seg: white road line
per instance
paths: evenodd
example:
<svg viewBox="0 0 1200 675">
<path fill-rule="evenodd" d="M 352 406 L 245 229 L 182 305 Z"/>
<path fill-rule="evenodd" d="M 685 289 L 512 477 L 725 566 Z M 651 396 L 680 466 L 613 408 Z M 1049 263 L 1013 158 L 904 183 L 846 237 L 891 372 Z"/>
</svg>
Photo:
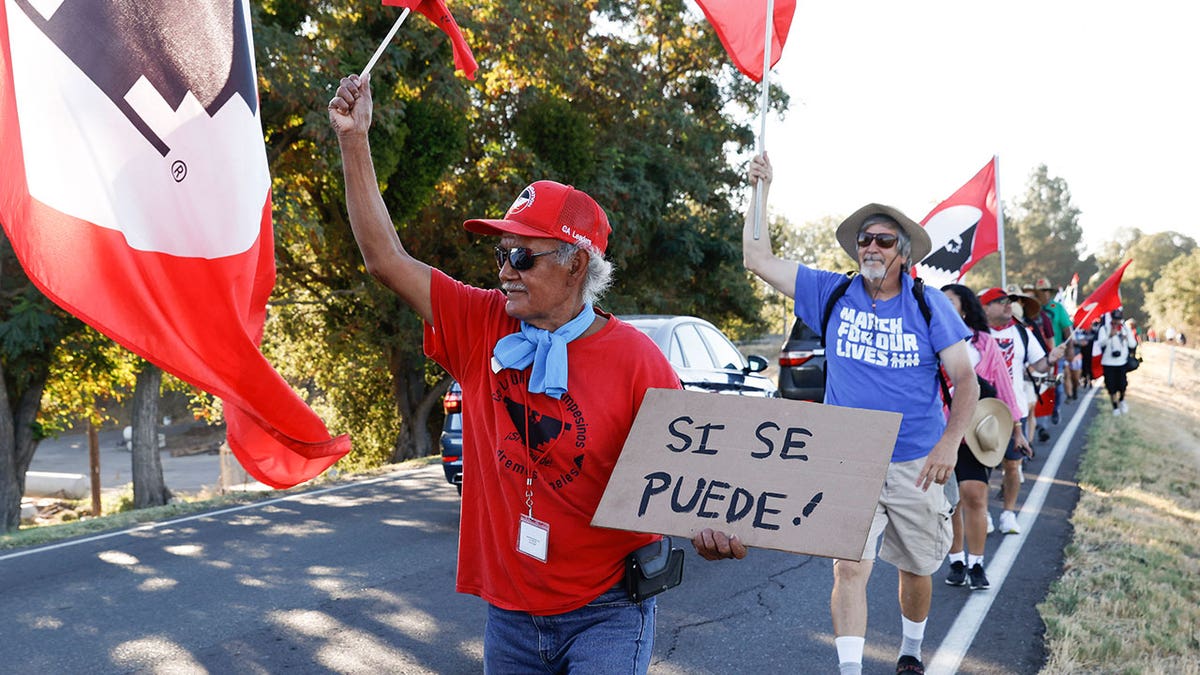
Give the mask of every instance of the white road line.
<svg viewBox="0 0 1200 675">
<path fill-rule="evenodd" d="M 987 571 L 991 585 L 989 591 L 972 592 L 947 633 L 926 671 L 931 675 L 955 675 L 986 617 L 1040 512 L 1050 488 L 1056 479 L 1059 467 L 1082 420 L 1099 388 L 1092 387 L 1080 402 L 1071 420 L 1058 439 L 1018 515 L 1021 534 L 1005 535 L 998 549 L 988 558 Z"/>
<path fill-rule="evenodd" d="M 89 537 L 22 550 L 0 556 L 0 562 L 21 557 L 139 532 L 156 530 L 199 519 L 212 518 L 227 514 L 300 499 L 351 488 L 381 482 L 412 471 L 412 469 L 407 469 L 372 479 L 347 483 L 320 489 L 293 494 L 278 498 L 246 504 L 216 511 L 203 512 L 166 521 L 148 523 L 122 530 L 107 532 Z"/>
</svg>

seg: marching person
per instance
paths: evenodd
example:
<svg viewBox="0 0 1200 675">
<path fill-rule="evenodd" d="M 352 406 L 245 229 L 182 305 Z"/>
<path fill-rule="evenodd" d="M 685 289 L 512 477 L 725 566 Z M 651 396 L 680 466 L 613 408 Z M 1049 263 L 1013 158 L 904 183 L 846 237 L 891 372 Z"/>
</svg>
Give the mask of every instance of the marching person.
<svg viewBox="0 0 1200 675">
<path fill-rule="evenodd" d="M 409 306 L 425 321 L 425 352 L 461 383 L 464 401 L 464 456 L 470 469 L 464 484 L 456 590 L 479 596 L 489 603 L 484 638 L 484 673 L 575 672 L 598 673 L 646 673 L 652 653 L 656 598 L 632 601 L 622 585 L 627 555 L 659 536 L 589 526 L 647 388 L 680 388 L 679 378 L 661 351 L 642 333 L 593 305 L 611 281 L 612 265 L 604 257 L 611 230 L 605 211 L 585 192 L 551 181 L 536 181 L 523 190 L 503 218 L 466 220 L 466 230 L 497 237 L 494 251 L 500 290 L 468 287 L 412 256 L 402 243 L 380 194 L 368 142 L 373 103 L 369 78 L 344 77 L 327 110 L 342 152 L 349 219 L 368 271 Z M 735 539 L 732 544 L 743 557 L 745 549 Z M 728 558 L 736 555 L 724 541 Z"/>
<path fill-rule="evenodd" d="M 913 261 L 923 258 L 932 247 L 923 227 L 892 207 L 870 204 L 840 223 L 835 235 L 849 256 L 858 263 L 859 274 L 850 279 L 841 274 L 810 268 L 774 255 L 768 237 L 753 238 L 753 208 L 748 211 L 743 236 L 745 266 L 795 302 L 795 315 L 828 338 L 826 404 L 899 412 L 904 415 L 861 561 L 835 560 L 831 610 L 841 673 L 861 673 L 867 618 L 866 588 L 876 555 L 898 567 L 903 638 L 896 672 L 922 673 L 921 648 L 932 592 L 931 574 L 939 568 L 951 542 L 950 509 L 942 486 L 952 477 L 961 441 L 979 396 L 965 341 L 971 334 L 942 294 L 916 287 L 908 271 Z M 752 158 L 749 168 L 750 185 L 762 184 L 764 204 L 772 181 L 772 169 L 766 154 Z M 946 420 L 937 372 L 940 363 L 957 389 Z M 841 292 L 823 324 L 826 302 Z"/>
<path fill-rule="evenodd" d="M 1016 288 L 1006 293 L 1002 288 L 990 288 L 979 294 L 992 336 L 1000 347 L 1022 411 L 1029 411 L 1034 404 L 1028 397 L 1037 393 L 1026 385 L 1029 372 L 1047 373 L 1049 369 L 1047 354 L 1040 341 L 1022 324 L 1013 318 L 1012 303 L 1026 298 Z M 1003 508 L 997 525 L 1002 534 L 1021 534 L 1015 512 L 1021 479 L 1021 463 L 1024 457 L 1032 457 L 1034 453 L 1025 434 L 1015 434 L 1008 444 L 1003 461 Z M 1056 360 L 1065 348 L 1061 344 L 1050 351 L 1049 360 Z"/>
<path fill-rule="evenodd" d="M 1135 335 L 1122 320 L 1123 315 L 1121 307 L 1111 311 L 1098 330 L 1094 348 L 1100 350 L 1105 387 L 1110 397 L 1113 415 L 1120 415 L 1128 413 L 1128 407 L 1125 401 L 1125 395 L 1128 384 L 1126 366 L 1131 350 L 1137 343 Z"/>
<path fill-rule="evenodd" d="M 1007 365 L 997 343 L 991 335 L 984 310 L 977 296 L 968 287 L 958 284 L 948 284 L 941 289 L 972 332 L 968 345 L 970 359 L 981 382 L 981 398 L 981 402 L 968 429 L 968 436 L 959 447 L 955 473 L 960 495 L 960 501 L 952 516 L 953 538 L 949 554 L 950 572 L 945 582 L 953 586 L 969 585 L 970 590 L 982 590 L 991 587 L 986 575 L 984 557 L 989 516 L 987 511 L 988 485 L 993 467 L 999 464 L 1011 434 L 1024 438 L 1021 423 L 1022 409 L 1015 393 Z M 994 455 L 995 461 L 982 462 L 978 456 L 981 443 L 988 445 L 988 455 Z M 984 402 L 989 398 L 1002 407 L 1007 405 L 1007 411 L 985 410 Z M 994 430 L 988 427 L 985 433 L 979 431 L 989 415 L 997 426 Z M 1003 443 L 990 443 L 996 438 L 1003 438 Z M 1027 439 L 1019 442 L 1028 445 Z"/>
</svg>

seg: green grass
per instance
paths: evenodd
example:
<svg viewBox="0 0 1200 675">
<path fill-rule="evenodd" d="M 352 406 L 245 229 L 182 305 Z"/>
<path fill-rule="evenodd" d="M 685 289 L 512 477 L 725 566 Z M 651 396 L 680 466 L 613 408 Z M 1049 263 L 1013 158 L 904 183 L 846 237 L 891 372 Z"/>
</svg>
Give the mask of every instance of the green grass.
<svg viewBox="0 0 1200 675">
<path fill-rule="evenodd" d="M 1193 431 L 1200 423 L 1194 418 L 1180 418 L 1180 409 L 1150 397 L 1133 400 L 1133 415 L 1113 417 L 1104 396 L 1098 396 L 1099 413 L 1089 431 L 1087 451 L 1078 473 L 1081 496 L 1073 517 L 1074 539 L 1065 551 L 1064 573 L 1038 608 L 1047 624 L 1048 661 L 1043 673 L 1119 673 L 1123 674 L 1200 673 L 1200 456 Z"/>
</svg>

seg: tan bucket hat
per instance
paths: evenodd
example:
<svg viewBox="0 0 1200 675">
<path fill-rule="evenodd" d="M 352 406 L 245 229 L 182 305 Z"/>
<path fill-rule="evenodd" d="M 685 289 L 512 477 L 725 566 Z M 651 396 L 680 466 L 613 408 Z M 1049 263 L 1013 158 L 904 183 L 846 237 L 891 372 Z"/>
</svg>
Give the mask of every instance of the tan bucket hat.
<svg viewBox="0 0 1200 675">
<path fill-rule="evenodd" d="M 859 209 L 840 224 L 836 231 L 836 239 L 852 259 L 858 260 L 857 243 L 858 232 L 863 223 L 873 216 L 884 216 L 898 223 L 907 235 L 911 243 L 910 259 L 915 263 L 924 259 L 932 250 L 931 239 L 923 227 L 894 207 L 873 203 Z"/>
<path fill-rule="evenodd" d="M 999 466 L 1013 432 L 1013 418 L 1007 404 L 995 398 L 988 397 L 979 400 L 967 430 L 965 439 L 969 448 L 980 463 L 989 467 Z"/>
</svg>

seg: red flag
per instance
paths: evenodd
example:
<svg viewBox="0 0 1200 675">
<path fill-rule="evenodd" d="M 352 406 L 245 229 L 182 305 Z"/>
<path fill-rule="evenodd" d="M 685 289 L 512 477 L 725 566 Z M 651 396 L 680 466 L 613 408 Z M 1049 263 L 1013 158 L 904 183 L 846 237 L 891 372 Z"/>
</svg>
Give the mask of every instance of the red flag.
<svg viewBox="0 0 1200 675">
<path fill-rule="evenodd" d="M 429 18 L 432 22 L 450 38 L 456 70 L 463 71 L 467 78 L 473 80 L 478 66 L 470 48 L 463 35 L 460 28 L 443 0 L 382 0 L 383 6 L 391 6 L 402 7 L 417 11 Z"/>
<path fill-rule="evenodd" d="M 928 282 L 940 285 L 955 282 L 984 257 L 998 250 L 998 224 L 999 206 L 996 188 L 996 158 L 992 158 L 973 178 L 947 199 L 939 204 L 921 221 L 931 239 L 933 251 L 920 262 L 920 273 Z"/>
<path fill-rule="evenodd" d="M 764 45 L 766 18 L 766 0 L 696 0 L 698 4 L 716 31 L 722 44 L 738 69 L 757 83 L 763 80 Z M 771 67 L 778 62 L 787 39 L 797 0 L 775 0 L 771 52 Z"/>
<path fill-rule="evenodd" d="M 1119 291 L 1121 279 L 1126 268 L 1132 261 L 1131 258 L 1123 264 L 1092 293 L 1083 301 L 1075 312 L 1073 319 L 1074 325 L 1079 328 L 1088 329 L 1094 320 L 1099 319 L 1106 313 L 1118 308 L 1122 305 Z"/>
<path fill-rule="evenodd" d="M 289 487 L 318 475 L 350 450 L 348 437 L 332 438 L 322 422 L 267 362 L 258 348 L 275 274 L 271 217 L 271 188 L 259 111 L 247 2 L 208 1 L 205 11 L 190 4 L 187 11 L 140 12 L 145 21 L 129 22 L 135 0 L 64 3 L 43 14 L 36 3 L 0 4 L 0 220 L 28 276 L 50 299 L 137 354 L 224 400 L 230 447 L 249 474 L 272 487 Z"/>
</svg>

